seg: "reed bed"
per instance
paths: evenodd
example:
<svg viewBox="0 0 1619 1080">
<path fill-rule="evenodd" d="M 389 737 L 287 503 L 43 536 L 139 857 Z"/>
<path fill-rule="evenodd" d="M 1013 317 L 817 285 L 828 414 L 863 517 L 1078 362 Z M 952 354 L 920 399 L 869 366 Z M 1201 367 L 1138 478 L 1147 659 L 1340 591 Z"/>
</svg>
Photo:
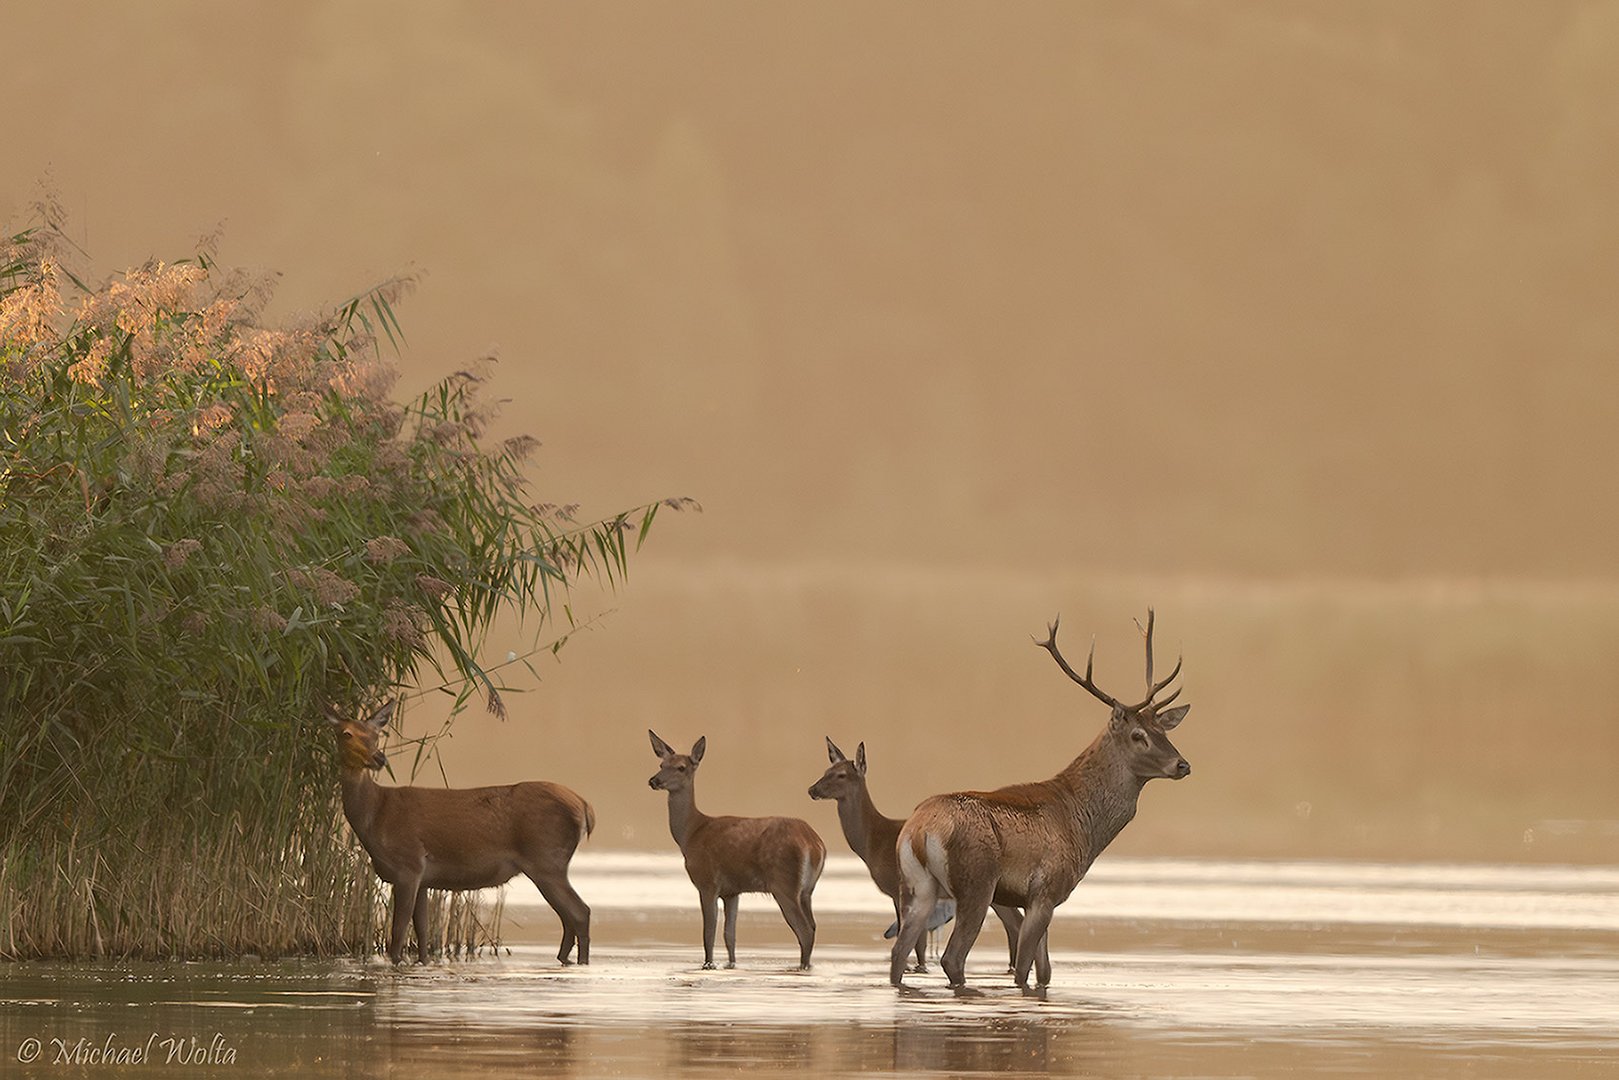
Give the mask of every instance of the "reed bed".
<svg viewBox="0 0 1619 1080">
<path fill-rule="evenodd" d="M 503 714 L 498 677 L 477 659 L 492 620 L 513 608 L 557 649 L 570 630 L 567 591 L 583 577 L 618 582 L 662 503 L 581 525 L 563 508 L 533 500 L 522 471 L 534 439 L 489 440 L 482 374 L 463 370 L 406 404 L 390 398 L 395 372 L 377 343 L 401 338 L 393 307 L 411 283 L 390 280 L 296 326 L 264 326 L 265 282 L 219 268 L 207 252 L 174 264 L 154 262 L 87 286 L 60 231 L 44 226 L 0 240 L 0 956 L 13 957 L 264 955 L 371 951 L 385 930 L 380 886 L 342 820 L 325 705 L 357 712 L 424 678 Z M 434 906 L 441 946 L 474 949 L 498 938 L 498 915 L 454 897 Z M 432 736 L 403 745 L 412 772 L 432 757 Z"/>
</svg>

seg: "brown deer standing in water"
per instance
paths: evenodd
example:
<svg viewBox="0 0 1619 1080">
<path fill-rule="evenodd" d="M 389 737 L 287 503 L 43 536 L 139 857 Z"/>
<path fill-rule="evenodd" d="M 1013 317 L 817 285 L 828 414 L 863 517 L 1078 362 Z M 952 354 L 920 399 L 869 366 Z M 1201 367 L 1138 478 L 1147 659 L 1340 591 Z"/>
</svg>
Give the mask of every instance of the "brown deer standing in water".
<svg viewBox="0 0 1619 1080">
<path fill-rule="evenodd" d="M 414 921 L 419 962 L 428 962 L 428 889 L 464 890 L 500 886 L 519 873 L 527 874 L 562 921 L 563 933 L 558 959 L 566 965 L 576 944 L 578 964 L 588 964 L 590 909 L 568 882 L 568 865 L 580 841 L 594 830 L 594 811 L 582 797 L 562 785 L 541 781 L 465 789 L 379 786 L 371 774 L 387 764 L 378 742 L 396 706 L 391 700 L 364 722 L 347 719 L 328 708 L 328 718 L 335 727 L 339 746 L 343 805 L 346 818 L 370 856 L 377 876 L 393 886 L 392 921 L 388 952 L 395 964 L 402 959 L 408 923 Z"/>
<path fill-rule="evenodd" d="M 782 817 L 710 817 L 695 808 L 694 776 L 706 750 L 706 737 L 699 738 L 688 756 L 679 754 L 653 732 L 649 731 L 652 747 L 661 762 L 661 770 L 647 781 L 652 789 L 667 791 L 671 835 L 683 853 L 687 873 L 698 892 L 703 921 L 704 968 L 712 970 L 717 898 L 725 904 L 725 942 L 729 968 L 735 968 L 735 933 L 740 893 L 765 892 L 772 894 L 800 946 L 801 969 L 809 969 L 816 928 L 810 898 L 823 870 L 827 850 L 822 840 L 804 820 Z"/>
<path fill-rule="evenodd" d="M 897 920 L 900 913 L 900 880 L 896 844 L 904 820 L 885 817 L 877 810 L 868 792 L 866 758 L 863 741 L 858 745 L 855 759 L 851 762 L 830 738 L 825 737 L 830 765 L 808 792 L 813 800 L 836 800 L 840 823 L 849 846 L 866 865 L 875 885 L 894 902 Z M 1007 931 L 1010 970 L 1016 959 L 1016 947 L 1022 916 L 1016 909 L 996 904 L 991 906 Z M 942 899 L 928 918 L 927 929 L 931 931 L 950 921 L 954 914 L 954 904 Z M 909 970 L 925 974 L 926 937 L 919 937 L 915 946 L 916 964 Z"/>
<path fill-rule="evenodd" d="M 1185 717 L 1189 706 L 1166 708 L 1180 691 L 1159 702 L 1154 699 L 1180 673 L 1180 661 L 1166 679 L 1153 682 L 1153 613 L 1150 608 L 1145 632 L 1147 698 L 1129 706 L 1102 692 L 1093 682 L 1094 640 L 1084 676 L 1073 671 L 1056 646 L 1057 619 L 1049 625 L 1048 639 L 1041 643 L 1066 675 L 1112 708 L 1108 726 L 1054 779 L 982 792 L 966 792 L 935 796 L 921 803 L 902 829 L 897 843 L 903 894 L 900 931 L 891 954 L 891 983 L 902 986 L 905 964 L 940 894 L 956 898 L 957 922 L 940 961 L 952 988 L 965 986 L 965 960 L 991 903 L 1024 907 L 1014 972 L 1017 985 L 1027 991 L 1031 964 L 1042 987 L 1050 982 L 1049 959 L 1041 948 L 1055 907 L 1064 902 L 1098 856 L 1134 816 L 1142 787 L 1154 778 L 1182 779 L 1191 767 L 1166 737 Z"/>
</svg>

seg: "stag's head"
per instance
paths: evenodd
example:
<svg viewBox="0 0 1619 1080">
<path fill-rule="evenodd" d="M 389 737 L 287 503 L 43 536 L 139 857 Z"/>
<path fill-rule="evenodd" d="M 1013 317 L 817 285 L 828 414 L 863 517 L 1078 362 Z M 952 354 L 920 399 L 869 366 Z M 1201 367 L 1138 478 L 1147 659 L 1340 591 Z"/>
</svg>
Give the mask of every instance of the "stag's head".
<svg viewBox="0 0 1619 1080">
<path fill-rule="evenodd" d="M 830 765 L 823 775 L 809 790 L 809 797 L 818 800 L 839 800 L 857 794 L 863 786 L 866 773 L 866 761 L 863 741 L 858 745 L 855 758 L 852 762 L 827 736 L 826 741 Z"/>
<path fill-rule="evenodd" d="M 706 736 L 698 738 L 689 755 L 679 754 L 655 733 L 649 730 L 652 747 L 661 762 L 660 770 L 647 781 L 652 789 L 677 793 L 690 788 L 699 764 L 706 750 Z"/>
<path fill-rule="evenodd" d="M 1160 701 L 1156 698 L 1181 673 L 1180 659 L 1167 677 L 1155 683 L 1153 648 L 1154 612 L 1149 609 L 1145 633 L 1147 697 L 1139 703 L 1128 705 L 1102 691 L 1093 680 L 1095 644 L 1093 640 L 1084 675 L 1080 675 L 1068 664 L 1056 645 L 1059 618 L 1049 623 L 1047 640 L 1036 643 L 1049 651 L 1059 666 L 1069 677 L 1112 708 L 1107 737 L 1123 755 L 1135 775 L 1143 781 L 1158 778 L 1181 779 L 1190 774 L 1191 766 L 1170 741 L 1167 733 L 1178 726 L 1189 710 L 1190 705 L 1170 706 L 1181 690 L 1177 689 Z"/>
<path fill-rule="evenodd" d="M 333 726 L 338 744 L 340 762 L 343 768 L 356 770 L 379 769 L 386 767 L 387 759 L 379 746 L 384 730 L 395 709 L 395 701 L 390 700 L 367 719 L 359 720 L 345 717 L 328 706 L 326 712 L 328 722 Z"/>
</svg>

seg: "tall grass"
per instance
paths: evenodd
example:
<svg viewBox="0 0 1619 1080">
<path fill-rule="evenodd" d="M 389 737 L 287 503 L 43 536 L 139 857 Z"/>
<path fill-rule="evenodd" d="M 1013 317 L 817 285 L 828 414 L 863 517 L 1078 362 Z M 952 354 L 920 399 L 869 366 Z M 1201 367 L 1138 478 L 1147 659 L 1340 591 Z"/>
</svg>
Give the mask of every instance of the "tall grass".
<svg viewBox="0 0 1619 1080">
<path fill-rule="evenodd" d="M 323 704 L 356 711 L 422 676 L 452 686 L 459 706 L 476 695 L 501 712 L 499 686 L 477 657 L 492 620 L 508 607 L 523 610 L 536 635 L 567 632 L 549 621 L 581 576 L 619 580 L 660 504 L 581 526 L 564 510 L 531 501 L 521 468 L 533 439 L 488 440 L 481 377 L 462 371 L 404 405 L 389 397 L 395 377 L 376 340 L 400 336 L 393 308 L 408 283 L 391 280 L 300 326 L 265 326 L 260 312 L 268 290 L 206 258 L 136 268 L 92 288 L 73 272 L 61 234 L 44 227 L 0 240 L 0 956 L 340 952 L 372 947 L 381 931 L 374 877 L 341 820 L 331 742 L 320 719 Z M 464 943 L 479 917 L 463 912 L 440 936 Z"/>
</svg>

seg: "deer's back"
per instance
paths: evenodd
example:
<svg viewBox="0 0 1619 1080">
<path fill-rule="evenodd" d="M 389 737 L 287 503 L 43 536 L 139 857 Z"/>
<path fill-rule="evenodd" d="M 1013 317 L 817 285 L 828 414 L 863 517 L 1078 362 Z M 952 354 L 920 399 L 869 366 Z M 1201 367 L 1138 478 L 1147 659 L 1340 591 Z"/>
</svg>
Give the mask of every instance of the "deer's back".
<svg viewBox="0 0 1619 1080">
<path fill-rule="evenodd" d="M 592 810 L 580 795 L 561 785 L 539 780 L 511 785 L 457 789 L 406 787 L 384 789 L 385 801 L 377 820 L 372 854 L 381 875 L 384 862 L 423 863 L 428 882 L 443 888 L 474 888 L 501 883 L 540 864 L 558 859 L 565 863 L 594 823 Z"/>
<path fill-rule="evenodd" d="M 783 888 L 798 892 L 813 886 L 824 866 L 826 851 L 823 841 L 805 821 L 786 817 L 717 817 L 708 819 L 690 833 L 685 849 L 685 864 L 691 879 L 699 888 L 710 887 L 722 897 L 746 892 L 772 892 Z"/>
</svg>

